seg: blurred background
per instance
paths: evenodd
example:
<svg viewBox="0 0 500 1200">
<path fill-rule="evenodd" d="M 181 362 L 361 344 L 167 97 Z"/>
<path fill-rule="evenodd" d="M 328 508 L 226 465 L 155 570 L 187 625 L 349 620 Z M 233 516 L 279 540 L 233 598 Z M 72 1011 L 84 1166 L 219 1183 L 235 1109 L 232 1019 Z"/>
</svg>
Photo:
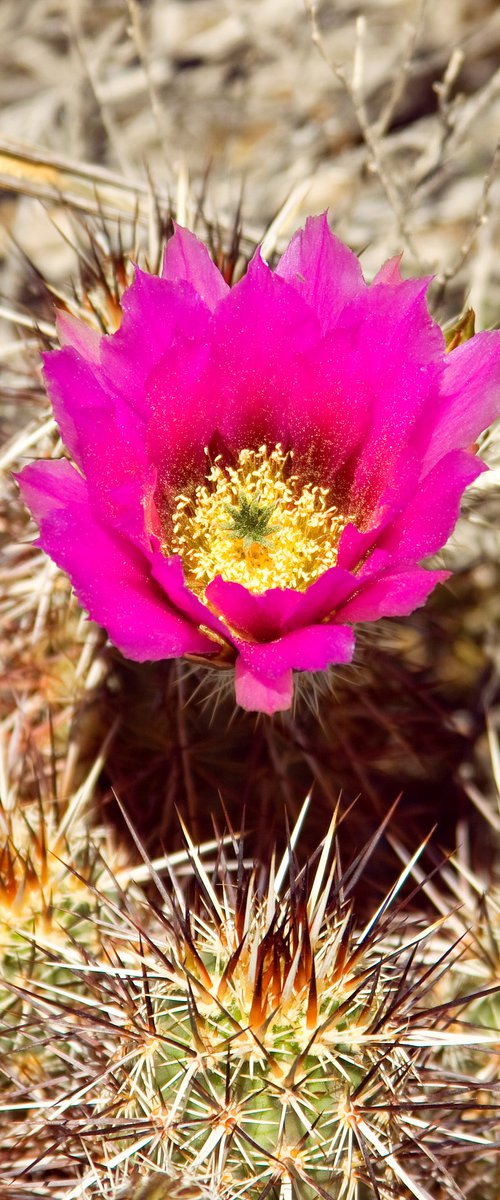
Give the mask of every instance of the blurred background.
<svg viewBox="0 0 500 1200">
<path fill-rule="evenodd" d="M 109 192 L 111 207 L 128 216 L 143 196 L 148 177 L 161 198 L 172 197 L 189 175 L 196 198 L 205 190 L 210 213 L 230 225 L 242 191 L 243 220 L 248 233 L 258 239 L 283 205 L 288 207 L 277 234 L 286 236 L 307 214 L 328 208 L 335 228 L 360 254 L 369 275 L 384 256 L 405 251 L 405 268 L 437 273 L 436 296 L 449 314 L 461 309 L 465 299 L 475 307 L 480 327 L 498 320 L 500 284 L 500 185 L 493 160 L 500 131 L 500 9 L 494 0 L 364 0 L 182 0 L 1 0 L 0 11 L 0 182 L 5 188 L 0 205 L 0 257 L 4 274 L 3 293 L 21 292 L 26 268 L 12 250 L 12 237 L 52 281 L 65 280 L 72 265 L 68 212 L 57 203 L 57 191 L 93 207 L 96 174 L 80 178 L 72 169 L 88 164 L 111 171 L 121 182 Z M 20 162 L 15 155 L 23 149 L 36 149 L 38 161 Z M 18 187 L 43 197 L 46 208 L 18 195 Z"/>
</svg>

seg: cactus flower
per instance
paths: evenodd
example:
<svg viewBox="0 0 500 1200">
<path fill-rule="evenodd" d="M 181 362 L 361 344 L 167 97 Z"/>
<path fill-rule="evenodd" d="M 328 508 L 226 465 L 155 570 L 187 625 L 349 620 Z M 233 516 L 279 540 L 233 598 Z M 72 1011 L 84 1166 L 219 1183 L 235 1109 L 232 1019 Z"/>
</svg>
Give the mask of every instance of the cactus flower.
<svg viewBox="0 0 500 1200">
<path fill-rule="evenodd" d="M 161 278 L 139 271 L 123 296 L 121 327 L 102 337 L 64 312 L 58 317 L 61 348 L 45 356 L 45 379 L 61 434 L 71 460 L 33 462 L 20 473 L 20 486 L 40 530 L 39 544 L 69 576 L 81 603 L 125 656 L 140 661 L 186 656 L 235 671 L 236 700 L 244 708 L 272 713 L 291 706 L 294 671 L 319 671 L 353 657 L 355 624 L 412 612 L 448 574 L 420 565 L 443 546 L 455 524 L 463 491 L 485 468 L 470 446 L 500 411 L 500 332 L 482 332 L 447 354 L 443 333 L 426 308 L 427 279 L 401 279 L 398 259 L 387 262 L 368 286 L 356 256 L 329 231 L 326 217 L 316 217 L 293 237 L 274 271 L 257 251 L 243 278 L 230 288 L 200 241 L 180 227 L 167 244 Z"/>
</svg>

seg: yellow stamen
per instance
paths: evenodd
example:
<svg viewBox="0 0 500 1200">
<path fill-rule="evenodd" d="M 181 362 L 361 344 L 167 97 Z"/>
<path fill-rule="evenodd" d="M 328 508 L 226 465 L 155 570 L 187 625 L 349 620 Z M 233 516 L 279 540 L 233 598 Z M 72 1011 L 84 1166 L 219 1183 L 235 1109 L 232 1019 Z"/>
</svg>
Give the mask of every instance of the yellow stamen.
<svg viewBox="0 0 500 1200">
<path fill-rule="evenodd" d="M 272 450 L 263 444 L 257 450 L 245 449 L 240 452 L 236 466 L 228 466 L 219 455 L 209 467 L 204 481 L 189 494 L 176 495 L 171 528 L 164 547 L 166 554 L 181 554 L 188 585 L 200 594 L 215 576 L 220 575 L 226 580 L 240 583 L 253 592 L 260 593 L 274 587 L 304 590 L 323 572 L 336 564 L 340 535 L 351 518 L 340 513 L 332 500 L 331 489 L 304 481 L 293 473 L 293 451 L 285 452 L 279 443 Z M 228 508 L 237 509 L 243 496 L 262 507 L 273 506 L 268 533 L 257 543 L 231 533 L 228 521 Z"/>
</svg>

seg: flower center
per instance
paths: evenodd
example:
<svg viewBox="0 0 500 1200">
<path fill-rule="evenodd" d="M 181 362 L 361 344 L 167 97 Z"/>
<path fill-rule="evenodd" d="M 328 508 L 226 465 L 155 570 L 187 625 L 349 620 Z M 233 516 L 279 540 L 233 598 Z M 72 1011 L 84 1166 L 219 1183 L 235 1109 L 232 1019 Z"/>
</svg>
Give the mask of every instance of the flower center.
<svg viewBox="0 0 500 1200">
<path fill-rule="evenodd" d="M 236 466 L 225 465 L 220 455 L 210 464 L 204 481 L 189 494 L 180 494 L 175 498 L 171 533 L 164 551 L 182 556 L 187 584 L 200 594 L 215 576 L 220 575 L 226 580 L 240 583 L 257 594 L 274 587 L 304 590 L 321 574 L 336 563 L 340 535 L 351 518 L 341 514 L 333 502 L 330 488 L 304 482 L 293 471 L 293 451 L 285 452 L 279 443 L 271 450 L 264 444 L 256 450 L 245 449 L 240 452 Z"/>
</svg>

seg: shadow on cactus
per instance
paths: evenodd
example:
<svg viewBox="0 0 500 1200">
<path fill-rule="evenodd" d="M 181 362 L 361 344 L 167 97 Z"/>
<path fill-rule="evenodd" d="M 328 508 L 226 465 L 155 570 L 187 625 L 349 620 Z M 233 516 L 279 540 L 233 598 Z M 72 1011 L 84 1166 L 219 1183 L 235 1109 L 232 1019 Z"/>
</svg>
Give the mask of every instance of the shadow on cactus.
<svg viewBox="0 0 500 1200">
<path fill-rule="evenodd" d="M 33 1146 L 40 1137 L 46 1149 L 33 1168 L 33 1178 L 55 1154 L 69 1180 L 63 1198 L 115 1196 L 129 1173 L 132 1197 L 138 1172 L 152 1180 L 157 1172 L 218 1199 L 362 1200 L 391 1197 L 435 1200 L 472 1148 L 489 1169 L 488 1127 L 493 1111 L 487 1084 L 441 1065 L 442 1050 L 459 1045 L 480 1051 L 494 1041 L 494 1032 L 473 1029 L 461 1015 L 466 1002 L 436 1003 L 432 992 L 456 954 L 451 937 L 436 956 L 431 942 L 443 920 L 428 925 L 401 896 L 418 853 L 365 925 L 355 921 L 350 898 L 374 846 L 370 843 L 346 873 L 341 871 L 335 850 L 335 821 L 307 867 L 298 869 L 294 849 L 301 828 L 297 823 L 282 861 L 271 854 L 265 867 L 247 863 L 242 842 L 231 835 L 221 840 L 212 862 L 186 836 L 188 872 L 163 861 L 171 880 L 166 888 L 154 865 L 147 868 L 158 898 L 139 907 L 101 897 L 99 956 L 73 941 L 58 956 L 72 979 L 59 987 L 33 985 L 31 1008 L 52 1028 L 51 1051 L 60 1057 L 60 1078 L 25 1134 Z M 435 1188 L 429 1192 L 430 1162 Z"/>
<path fill-rule="evenodd" d="M 180 663 L 134 664 L 108 650 L 106 679 L 102 692 L 102 715 L 115 729 L 102 778 L 104 812 L 124 828 L 114 794 L 123 801 L 152 856 L 166 846 L 176 849 L 180 841 L 176 807 L 188 816 L 191 835 L 200 842 L 212 836 L 214 812 L 220 813 L 220 796 L 234 826 L 240 830 L 244 807 L 247 852 L 265 860 L 270 839 L 283 851 L 286 845 L 283 808 L 295 819 L 305 794 L 313 787 L 314 797 L 300 841 L 301 862 L 314 851 L 341 793 L 343 810 L 350 813 L 337 830 L 344 865 L 349 864 L 401 794 L 392 827 L 410 851 L 435 824 L 441 846 L 454 846 L 456 824 L 462 815 L 474 815 L 460 776 L 485 720 L 472 693 L 485 663 L 480 646 L 473 664 L 474 679 L 460 677 L 458 667 L 453 685 L 436 670 L 437 645 L 443 641 L 443 616 L 432 601 L 423 614 L 384 626 L 361 651 L 358 665 L 325 677 L 316 712 L 309 707 L 310 694 L 297 702 L 293 717 L 283 714 L 270 722 L 235 709 L 231 696 L 218 698 L 205 668 L 202 675 Z M 386 843 L 380 844 L 367 869 L 378 896 L 396 878 L 400 866 Z M 357 901 L 364 906 L 369 893 L 363 884 Z M 468 707 L 470 722 L 464 727 L 463 710 Z M 455 608 L 464 613 L 455 595 Z"/>
</svg>

